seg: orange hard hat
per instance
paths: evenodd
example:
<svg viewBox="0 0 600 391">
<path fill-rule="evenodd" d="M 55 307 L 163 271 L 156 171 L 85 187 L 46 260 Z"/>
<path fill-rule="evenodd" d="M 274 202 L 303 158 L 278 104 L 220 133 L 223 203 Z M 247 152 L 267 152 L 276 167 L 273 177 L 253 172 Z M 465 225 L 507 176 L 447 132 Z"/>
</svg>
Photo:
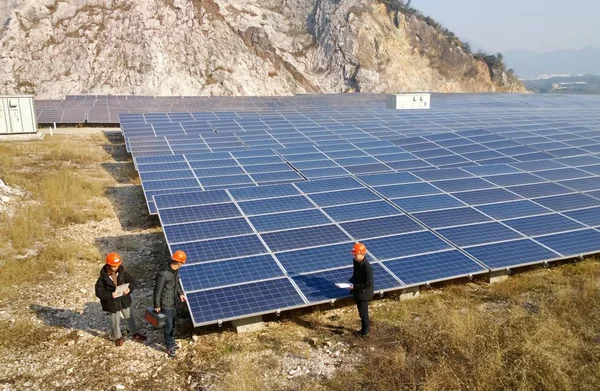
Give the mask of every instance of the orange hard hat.
<svg viewBox="0 0 600 391">
<path fill-rule="evenodd" d="M 367 252 L 365 245 L 361 243 L 357 243 L 353 246 L 352 253 L 352 254 L 356 255 L 357 254 L 366 254 Z"/>
<path fill-rule="evenodd" d="M 122 260 L 121 256 L 117 253 L 112 252 L 107 254 L 105 260 L 107 265 L 108 264 L 110 266 L 118 266 L 121 264 Z"/>
<path fill-rule="evenodd" d="M 176 262 L 183 263 L 185 263 L 187 256 L 185 252 L 181 250 L 178 250 L 174 252 L 171 259 Z"/>
</svg>

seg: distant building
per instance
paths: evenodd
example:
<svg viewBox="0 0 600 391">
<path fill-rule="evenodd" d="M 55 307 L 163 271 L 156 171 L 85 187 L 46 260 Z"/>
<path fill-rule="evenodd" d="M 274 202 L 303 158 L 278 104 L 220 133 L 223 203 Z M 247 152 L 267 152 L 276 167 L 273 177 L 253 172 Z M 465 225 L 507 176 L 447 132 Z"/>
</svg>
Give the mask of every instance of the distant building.
<svg viewBox="0 0 600 391">
<path fill-rule="evenodd" d="M 562 92 L 566 91 L 573 92 L 580 92 L 584 90 L 588 83 L 584 82 L 560 82 L 558 83 L 553 83 L 552 86 L 553 91 L 558 91 L 560 90 Z"/>
</svg>

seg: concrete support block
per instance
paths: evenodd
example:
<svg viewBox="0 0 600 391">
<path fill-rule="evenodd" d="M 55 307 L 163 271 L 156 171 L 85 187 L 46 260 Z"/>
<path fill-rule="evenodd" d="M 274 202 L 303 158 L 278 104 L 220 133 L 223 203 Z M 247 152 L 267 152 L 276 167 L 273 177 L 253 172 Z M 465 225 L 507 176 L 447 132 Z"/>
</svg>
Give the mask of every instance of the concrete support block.
<svg viewBox="0 0 600 391">
<path fill-rule="evenodd" d="M 420 295 L 420 291 L 418 286 L 414 286 L 416 287 L 412 287 L 404 289 L 400 295 L 400 301 L 404 301 L 414 299 L 419 297 Z"/>
<path fill-rule="evenodd" d="M 499 271 L 494 271 L 490 272 L 489 277 L 489 283 L 492 284 L 498 283 L 506 280 L 509 278 L 509 274 L 508 270 L 497 270 Z"/>
<path fill-rule="evenodd" d="M 236 320 L 232 321 L 232 323 L 237 333 L 241 333 L 252 332 L 260 330 L 265 328 L 265 324 L 264 324 L 262 316 L 253 316 L 255 317 L 250 317 Z"/>
</svg>

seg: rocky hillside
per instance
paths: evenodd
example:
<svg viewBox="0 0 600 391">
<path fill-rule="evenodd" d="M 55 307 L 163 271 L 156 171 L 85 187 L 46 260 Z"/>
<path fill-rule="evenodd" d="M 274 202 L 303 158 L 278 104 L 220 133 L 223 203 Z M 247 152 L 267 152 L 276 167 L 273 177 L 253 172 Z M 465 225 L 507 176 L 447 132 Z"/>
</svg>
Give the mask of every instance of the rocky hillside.
<svg viewBox="0 0 600 391">
<path fill-rule="evenodd" d="M 0 37 L 0 93 L 32 93 L 41 98 L 58 98 L 68 94 L 222 95 L 284 95 L 300 93 L 350 92 L 359 91 L 378 93 L 421 90 L 447 92 L 525 91 L 522 84 L 505 75 L 495 75 L 484 61 L 478 60 L 432 26 L 415 16 L 393 10 L 381 0 L 22 0 L 5 0 L 0 6 L 0 21 L 3 25 Z"/>
</svg>

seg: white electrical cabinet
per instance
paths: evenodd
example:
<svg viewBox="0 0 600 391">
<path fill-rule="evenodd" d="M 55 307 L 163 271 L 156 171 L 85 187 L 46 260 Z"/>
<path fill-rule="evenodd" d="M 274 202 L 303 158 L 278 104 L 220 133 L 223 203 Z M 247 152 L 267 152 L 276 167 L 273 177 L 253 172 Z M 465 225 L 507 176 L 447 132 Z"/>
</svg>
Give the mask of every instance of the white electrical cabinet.
<svg viewBox="0 0 600 391">
<path fill-rule="evenodd" d="M 387 108 L 390 109 L 412 110 L 421 109 L 430 109 L 430 100 L 431 94 L 427 93 L 407 93 L 405 94 L 393 94 L 387 96 Z"/>
<path fill-rule="evenodd" d="M 37 125 L 34 105 L 33 96 L 0 96 L 0 134 L 14 134 L 37 133 Z"/>
</svg>

